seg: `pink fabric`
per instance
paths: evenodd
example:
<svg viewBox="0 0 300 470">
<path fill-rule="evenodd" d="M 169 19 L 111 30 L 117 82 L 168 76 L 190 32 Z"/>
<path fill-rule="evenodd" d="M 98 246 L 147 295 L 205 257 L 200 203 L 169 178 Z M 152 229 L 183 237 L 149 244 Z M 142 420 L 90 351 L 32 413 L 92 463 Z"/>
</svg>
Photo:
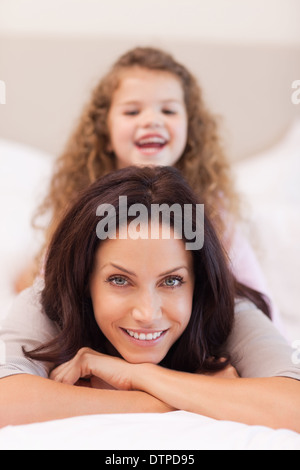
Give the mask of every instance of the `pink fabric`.
<svg viewBox="0 0 300 470">
<path fill-rule="evenodd" d="M 272 295 L 269 290 L 265 277 L 253 248 L 240 228 L 236 228 L 231 238 L 229 247 L 228 248 L 228 253 L 231 263 L 233 273 L 238 280 L 248 286 L 266 295 L 270 301 L 271 311 L 273 322 L 282 334 L 285 335 L 284 327 L 281 318 L 279 310 L 272 299 Z"/>
</svg>

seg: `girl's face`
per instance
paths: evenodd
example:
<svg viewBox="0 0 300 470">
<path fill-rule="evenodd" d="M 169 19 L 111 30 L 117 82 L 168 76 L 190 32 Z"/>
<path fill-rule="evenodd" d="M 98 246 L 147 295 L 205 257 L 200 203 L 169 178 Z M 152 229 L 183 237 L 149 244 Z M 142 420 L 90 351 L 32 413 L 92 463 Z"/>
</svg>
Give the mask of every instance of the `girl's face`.
<svg viewBox="0 0 300 470">
<path fill-rule="evenodd" d="M 169 72 L 159 71 L 154 71 L 138 67 L 132 67 L 123 72 L 119 87 L 114 93 L 108 116 L 108 123 L 110 139 L 109 150 L 115 153 L 117 161 L 117 167 L 121 168 L 132 165 L 139 166 L 149 166 L 153 165 L 172 166 L 179 160 L 185 148 L 187 142 L 188 120 L 183 89 L 178 78 Z"/>
<path fill-rule="evenodd" d="M 164 358 L 171 347 L 182 334 L 188 325 L 191 316 L 194 285 L 193 260 L 191 252 L 186 250 L 182 240 L 174 239 L 129 239 L 109 239 L 102 242 L 96 254 L 95 267 L 91 278 L 90 289 L 95 318 L 99 327 L 110 343 L 124 359 L 131 363 L 141 363 L 145 362 L 158 364 Z"/>
</svg>

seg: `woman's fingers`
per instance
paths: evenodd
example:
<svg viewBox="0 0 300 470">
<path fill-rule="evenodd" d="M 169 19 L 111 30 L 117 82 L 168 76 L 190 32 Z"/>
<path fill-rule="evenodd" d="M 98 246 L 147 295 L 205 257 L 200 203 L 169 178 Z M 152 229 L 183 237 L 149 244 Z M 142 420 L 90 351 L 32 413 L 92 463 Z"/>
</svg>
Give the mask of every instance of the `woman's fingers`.
<svg viewBox="0 0 300 470">
<path fill-rule="evenodd" d="M 71 360 L 59 366 L 52 371 L 50 375 L 50 379 L 59 382 L 73 385 L 81 378 L 85 378 L 94 375 L 92 371 L 95 367 L 96 363 L 102 355 L 88 348 L 81 348 L 78 352 Z"/>
<path fill-rule="evenodd" d="M 59 366 L 51 372 L 50 377 L 54 381 L 72 385 L 78 382 L 79 378 L 85 378 L 94 376 L 106 383 L 106 386 L 115 389 L 124 390 L 128 390 L 132 389 L 131 376 L 134 366 L 128 363 L 123 359 L 104 355 L 87 348 L 82 348 L 73 359 Z"/>
<path fill-rule="evenodd" d="M 63 364 L 57 368 L 52 371 L 50 375 L 50 379 L 59 382 L 73 385 L 75 383 L 79 380 L 80 376 L 78 371 L 74 366 L 71 360 L 70 362 Z"/>
</svg>

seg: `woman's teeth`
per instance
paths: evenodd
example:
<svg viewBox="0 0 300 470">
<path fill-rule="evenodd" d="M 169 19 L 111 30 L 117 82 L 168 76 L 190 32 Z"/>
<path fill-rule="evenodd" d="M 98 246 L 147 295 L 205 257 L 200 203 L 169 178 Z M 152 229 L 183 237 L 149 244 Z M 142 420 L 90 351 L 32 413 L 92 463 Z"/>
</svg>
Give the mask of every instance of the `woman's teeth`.
<svg viewBox="0 0 300 470">
<path fill-rule="evenodd" d="M 158 338 L 162 335 L 163 331 L 151 333 L 138 333 L 130 330 L 126 330 L 126 331 L 130 336 L 135 338 L 136 339 L 144 341 L 149 341 L 154 340 Z"/>
</svg>

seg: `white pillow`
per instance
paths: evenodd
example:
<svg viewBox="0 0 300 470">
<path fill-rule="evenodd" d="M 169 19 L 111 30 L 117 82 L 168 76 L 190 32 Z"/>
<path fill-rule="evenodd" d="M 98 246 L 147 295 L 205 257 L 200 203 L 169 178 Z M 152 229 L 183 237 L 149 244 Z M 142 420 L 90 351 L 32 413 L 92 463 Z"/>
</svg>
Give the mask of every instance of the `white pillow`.
<svg viewBox="0 0 300 470">
<path fill-rule="evenodd" d="M 250 234 L 274 299 L 281 313 L 287 334 L 291 341 L 300 340 L 300 279 L 299 275 L 300 261 L 300 250 L 299 246 L 300 236 L 300 121 L 296 121 L 291 127 L 280 143 L 271 149 L 237 164 L 235 168 L 238 187 L 244 199 L 244 218 L 250 220 Z"/>
<path fill-rule="evenodd" d="M 41 234 L 34 230 L 31 225 L 31 219 L 48 186 L 49 179 L 52 171 L 53 157 L 30 147 L 0 139 L 0 211 L 1 215 L 0 242 L 0 318 L 5 314 L 14 297 L 13 284 L 19 274 L 30 262 L 41 244 Z"/>
</svg>

